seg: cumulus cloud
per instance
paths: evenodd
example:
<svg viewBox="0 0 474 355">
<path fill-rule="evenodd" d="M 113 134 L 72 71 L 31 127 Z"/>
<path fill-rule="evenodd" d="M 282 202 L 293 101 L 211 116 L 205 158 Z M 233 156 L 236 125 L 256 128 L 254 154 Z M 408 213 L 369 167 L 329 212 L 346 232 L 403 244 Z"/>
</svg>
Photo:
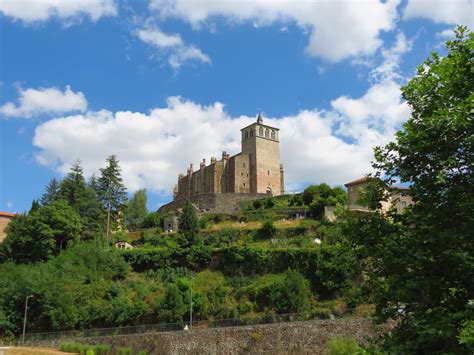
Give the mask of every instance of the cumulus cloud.
<svg viewBox="0 0 474 355">
<path fill-rule="evenodd" d="M 473 13 L 473 4 L 472 0 L 451 0 L 447 1 L 435 0 L 409 0 L 407 5 L 404 10 L 404 19 L 421 18 L 425 18 L 433 21 L 437 23 L 452 24 L 461 24 L 473 27 L 474 20 Z"/>
<path fill-rule="evenodd" d="M 75 111 L 85 111 L 87 108 L 87 100 L 82 92 L 73 92 L 67 85 L 64 91 L 53 87 L 52 88 L 26 89 L 19 89 L 19 97 L 17 106 L 11 102 L 7 102 L 0 107 L 0 114 L 6 117 L 20 117 L 27 118 L 45 113 L 60 114 Z"/>
<path fill-rule="evenodd" d="M 231 117 L 224 109 L 224 104 L 217 102 L 206 106 L 178 97 L 169 97 L 166 107 L 156 108 L 147 113 L 101 111 L 53 119 L 38 126 L 35 133 L 34 145 L 40 149 L 37 158 L 38 162 L 64 173 L 68 171 L 71 164 L 78 158 L 83 162 L 86 174 L 90 175 L 104 165 L 105 158 L 112 153 L 120 158 L 125 185 L 132 191 L 141 188 L 146 188 L 156 193 L 168 195 L 176 182 L 178 173 L 185 171 L 189 163 L 194 162 L 197 167 L 200 159 L 205 158 L 209 161 L 211 156 L 218 156 L 224 150 L 232 154 L 240 152 L 240 129 L 254 121 L 255 117 L 245 116 Z M 400 98 L 396 85 L 380 84 L 359 99 L 341 98 L 333 101 L 333 110 L 328 111 L 314 110 L 304 110 L 293 116 L 265 118 L 266 123 L 280 128 L 281 151 L 282 161 L 285 166 L 287 190 L 299 189 L 303 183 L 324 181 L 333 184 L 341 184 L 369 172 L 373 146 L 386 143 L 392 138 L 394 128 L 408 116 L 407 108 Z"/>
<path fill-rule="evenodd" d="M 158 28 L 154 26 L 147 26 L 147 27 L 136 31 L 137 37 L 144 42 L 158 49 L 162 50 L 166 54 L 168 54 L 168 64 L 175 69 L 179 69 L 185 62 L 192 61 L 196 61 L 206 63 L 211 63 L 209 56 L 205 54 L 198 48 L 193 45 L 186 45 L 179 34 L 167 34 L 163 32 Z"/>
<path fill-rule="evenodd" d="M 374 53 L 382 44 L 379 35 L 381 31 L 388 31 L 392 29 L 397 15 L 398 0 L 381 1 L 377 0 L 336 2 L 307 0 L 295 1 L 286 0 L 278 1 L 261 0 L 229 1 L 197 0 L 151 0 L 150 8 L 160 14 L 163 18 L 172 17 L 184 19 L 197 28 L 202 24 L 218 16 L 226 18 L 233 23 L 241 23 L 247 21 L 256 28 L 277 23 L 284 24 L 293 23 L 300 27 L 304 33 L 309 33 L 309 43 L 306 49 L 307 54 L 324 58 L 329 61 L 334 62 L 350 57 Z"/>
<path fill-rule="evenodd" d="M 14 19 L 29 23 L 48 20 L 53 17 L 56 17 L 63 20 L 69 20 L 83 16 L 89 16 L 94 22 L 104 16 L 113 16 L 117 14 L 117 8 L 114 0 L 67 0 L 63 1 L 53 0 L 2 0 L 0 3 L 0 11 L 5 15 Z"/>
</svg>

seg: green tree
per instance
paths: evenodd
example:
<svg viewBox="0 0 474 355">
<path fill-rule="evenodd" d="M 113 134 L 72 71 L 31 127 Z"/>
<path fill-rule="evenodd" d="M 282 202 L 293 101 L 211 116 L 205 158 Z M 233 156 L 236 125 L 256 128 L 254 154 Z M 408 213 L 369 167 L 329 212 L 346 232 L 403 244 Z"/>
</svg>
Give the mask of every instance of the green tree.
<svg viewBox="0 0 474 355">
<path fill-rule="evenodd" d="M 324 183 L 317 185 L 311 185 L 305 189 L 302 195 L 302 198 L 305 204 L 308 205 L 313 218 L 321 218 L 323 215 L 325 206 L 330 206 L 343 205 L 347 203 L 347 195 L 343 188 L 339 187 L 339 186 L 332 188 L 328 185 Z"/>
<path fill-rule="evenodd" d="M 40 201 L 42 205 L 49 205 L 60 198 L 60 183 L 54 178 L 52 179 L 51 179 L 46 188 L 46 190 L 42 197 L 41 197 Z"/>
<path fill-rule="evenodd" d="M 178 223 L 179 233 L 182 239 L 182 243 L 184 247 L 189 247 L 196 244 L 200 241 L 199 236 L 199 222 L 195 207 L 191 203 L 190 201 L 186 201 L 186 202 L 179 217 Z"/>
<path fill-rule="evenodd" d="M 409 192 L 415 203 L 402 214 L 389 213 L 386 217 L 375 214 L 362 217 L 363 221 L 358 223 L 359 230 L 352 235 L 358 249 L 371 259 L 366 268 L 373 286 L 377 317 L 382 320 L 390 318 L 396 319 L 395 327 L 384 343 L 387 351 L 402 353 L 460 353 L 469 351 L 465 345 L 460 344 L 457 337 L 462 332 L 464 321 L 473 317 L 472 311 L 465 307 L 474 294 L 474 172 L 474 121 L 472 117 L 472 104 L 474 100 L 474 35 L 464 27 L 457 27 L 456 38 L 446 43 L 448 54 L 441 56 L 435 53 L 418 68 L 415 76 L 402 90 L 402 95 L 412 109 L 411 116 L 397 134 L 395 141 L 383 147 L 376 148 L 374 166 L 389 185 L 396 178 L 411 185 Z"/>
<path fill-rule="evenodd" d="M 158 315 L 161 321 L 170 323 L 179 322 L 183 320 L 183 316 L 187 311 L 187 305 L 185 305 L 182 294 L 176 284 L 169 284 L 166 288 L 164 298 L 159 306 L 159 310 Z"/>
<path fill-rule="evenodd" d="M 111 155 L 106 159 L 107 167 L 99 169 L 101 174 L 98 180 L 97 186 L 99 199 L 100 199 L 108 216 L 108 223 L 107 235 L 111 228 L 115 229 L 122 222 L 121 218 L 126 206 L 127 194 L 121 175 L 121 170 L 119 166 L 119 161 L 115 155 Z"/>
<path fill-rule="evenodd" d="M 82 229 L 79 215 L 63 200 L 58 200 L 49 205 L 43 206 L 26 215 L 19 215 L 12 220 L 7 230 L 7 236 L 4 241 L 7 252 L 10 257 L 17 262 L 26 263 L 46 260 L 68 246 L 68 244 L 78 240 Z"/>
<path fill-rule="evenodd" d="M 147 202 L 147 198 L 146 189 L 141 189 L 136 191 L 131 199 L 127 203 L 125 217 L 126 224 L 129 229 L 136 229 L 142 227 L 143 224 L 148 215 Z"/>
<path fill-rule="evenodd" d="M 74 210 L 79 213 L 81 208 L 84 203 L 86 191 L 86 184 L 80 160 L 76 160 L 71 167 L 70 171 L 64 179 L 61 184 L 60 189 L 60 194 L 61 198 L 65 199 Z"/>
</svg>

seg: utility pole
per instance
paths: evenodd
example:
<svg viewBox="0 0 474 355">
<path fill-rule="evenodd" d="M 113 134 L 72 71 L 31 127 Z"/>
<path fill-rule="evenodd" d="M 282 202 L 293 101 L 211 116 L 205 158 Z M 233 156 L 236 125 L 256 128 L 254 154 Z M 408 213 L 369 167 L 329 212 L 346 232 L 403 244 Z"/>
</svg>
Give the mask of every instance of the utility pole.
<svg viewBox="0 0 474 355">
<path fill-rule="evenodd" d="M 22 344 L 24 344 L 25 338 L 26 325 L 27 317 L 28 299 L 34 296 L 32 295 L 30 295 L 26 297 L 25 304 L 24 320 L 23 325 L 22 342 Z"/>
</svg>

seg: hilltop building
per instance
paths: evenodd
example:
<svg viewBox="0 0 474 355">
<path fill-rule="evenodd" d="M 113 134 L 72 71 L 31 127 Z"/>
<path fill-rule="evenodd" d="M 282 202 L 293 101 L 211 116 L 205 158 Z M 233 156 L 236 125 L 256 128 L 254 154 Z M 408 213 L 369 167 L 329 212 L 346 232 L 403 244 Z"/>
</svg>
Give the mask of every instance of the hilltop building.
<svg viewBox="0 0 474 355">
<path fill-rule="evenodd" d="M 260 113 L 255 123 L 241 129 L 241 152 L 232 156 L 224 151 L 220 160 L 211 156 L 210 165 L 205 165 L 207 160 L 203 159 L 198 170 L 194 171 L 193 164 L 190 164 L 186 175 L 182 174 L 178 175 L 178 182 L 173 191 L 174 201 L 160 208 L 159 212 L 173 210 L 180 207 L 187 200 L 191 200 L 201 211 L 223 212 L 236 209 L 239 203 L 243 201 L 268 196 L 276 196 L 284 194 L 284 173 L 283 166 L 280 161 L 279 142 L 279 129 L 265 124 Z"/>
<path fill-rule="evenodd" d="M 402 212 L 405 208 L 413 203 L 412 197 L 408 193 L 408 188 L 404 187 L 390 186 L 386 186 L 386 191 L 388 195 L 388 199 L 385 201 L 381 201 L 381 213 L 386 213 L 390 208 L 395 207 L 398 212 Z M 369 177 L 364 177 L 345 184 L 348 191 L 348 210 L 368 212 L 369 210 L 367 206 L 362 206 L 359 201 L 361 190 L 367 187 L 371 180 Z"/>
</svg>

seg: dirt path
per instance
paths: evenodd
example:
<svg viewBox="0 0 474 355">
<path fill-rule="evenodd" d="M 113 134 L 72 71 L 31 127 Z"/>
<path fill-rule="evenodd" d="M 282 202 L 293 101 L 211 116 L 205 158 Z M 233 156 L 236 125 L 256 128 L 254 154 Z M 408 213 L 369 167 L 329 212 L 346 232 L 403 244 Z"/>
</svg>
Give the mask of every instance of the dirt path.
<svg viewBox="0 0 474 355">
<path fill-rule="evenodd" d="M 55 349 L 47 348 L 22 347 L 0 347 L 0 355 L 44 355 L 48 354 L 53 355 L 67 354 L 69 353 L 62 352 Z"/>
</svg>

